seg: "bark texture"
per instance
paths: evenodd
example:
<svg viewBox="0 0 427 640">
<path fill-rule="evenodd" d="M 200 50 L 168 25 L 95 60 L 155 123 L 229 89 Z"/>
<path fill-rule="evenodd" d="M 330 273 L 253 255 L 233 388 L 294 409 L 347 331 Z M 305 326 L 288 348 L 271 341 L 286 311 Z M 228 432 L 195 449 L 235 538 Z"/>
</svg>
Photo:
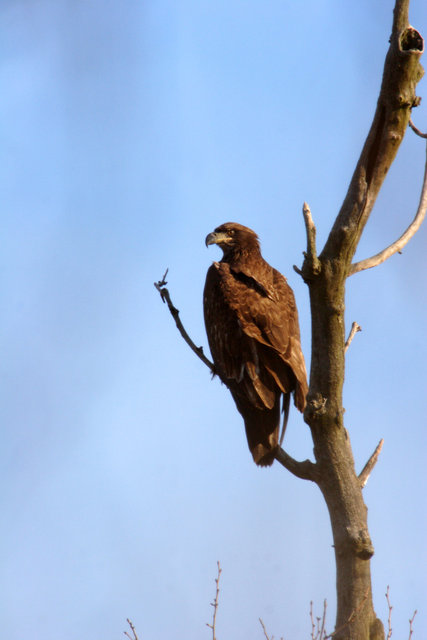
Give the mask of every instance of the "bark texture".
<svg viewBox="0 0 427 640">
<path fill-rule="evenodd" d="M 424 45 L 420 35 L 408 22 L 408 0 L 396 0 L 390 47 L 386 58 L 381 89 L 373 122 L 354 173 L 346 196 L 323 250 L 317 258 L 313 231 L 306 216 L 308 247 L 301 273 L 309 287 L 312 318 L 312 358 L 308 402 L 304 417 L 312 432 L 316 462 L 315 480 L 319 486 L 327 504 L 332 525 L 337 571 L 337 613 L 335 638 L 341 640 L 378 640 L 384 637 L 383 625 L 376 616 L 372 602 L 370 560 L 374 552 L 367 525 L 367 510 L 363 500 L 361 483 L 355 471 L 350 441 L 343 420 L 342 392 L 345 366 L 344 350 L 345 346 L 344 312 L 346 279 L 350 273 L 352 258 L 387 172 L 393 161 L 408 126 L 412 107 L 418 104 L 415 88 L 423 73 L 419 60 Z"/>
</svg>

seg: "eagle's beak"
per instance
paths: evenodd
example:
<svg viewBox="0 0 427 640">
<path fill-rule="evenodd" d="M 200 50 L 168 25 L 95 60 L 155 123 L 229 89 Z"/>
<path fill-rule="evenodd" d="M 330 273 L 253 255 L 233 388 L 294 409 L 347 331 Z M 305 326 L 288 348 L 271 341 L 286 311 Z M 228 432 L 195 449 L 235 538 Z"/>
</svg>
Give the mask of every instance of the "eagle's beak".
<svg viewBox="0 0 427 640">
<path fill-rule="evenodd" d="M 208 234 L 205 240 L 205 244 L 207 248 L 210 244 L 214 244 L 217 242 L 216 239 L 216 233 L 214 232 Z"/>
<path fill-rule="evenodd" d="M 219 244 L 217 245 L 225 244 L 229 242 L 229 238 L 226 233 L 222 232 L 212 232 L 206 237 L 205 242 L 206 247 L 207 247 L 212 244 Z"/>
</svg>

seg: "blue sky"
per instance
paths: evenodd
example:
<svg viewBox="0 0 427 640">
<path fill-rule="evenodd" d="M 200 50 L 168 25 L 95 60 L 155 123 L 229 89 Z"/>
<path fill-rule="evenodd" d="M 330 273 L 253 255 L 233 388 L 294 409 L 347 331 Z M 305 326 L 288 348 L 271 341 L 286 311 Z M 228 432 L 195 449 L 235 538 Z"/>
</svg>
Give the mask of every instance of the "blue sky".
<svg viewBox="0 0 427 640">
<path fill-rule="evenodd" d="M 233 220 L 254 228 L 261 238 L 264 257 L 287 276 L 297 298 L 305 356 L 310 360 L 310 324 L 307 288 L 291 267 L 300 264 L 306 238 L 300 210 L 304 199 L 311 205 L 320 249 L 341 203 L 374 112 L 391 25 L 393 2 L 257 2 L 4 0 L 0 5 L 2 161 L 1 344 L 1 548 L 1 632 L 10 640 L 30 639 L 121 638 L 129 616 L 145 640 L 209 638 L 217 559 L 223 567 L 217 637 L 263 638 L 259 617 L 275 637 L 309 638 L 309 600 L 320 613 L 324 597 L 328 600 L 328 630 L 333 630 L 335 576 L 328 513 L 317 488 L 290 475 L 278 465 L 267 471 L 256 468 L 247 449 L 242 423 L 228 394 L 186 347 L 153 286 L 169 266 L 169 291 L 194 342 L 207 346 L 201 310 L 205 271 L 220 252 L 204 246 L 205 235 L 222 222 Z M 346 422 L 358 471 L 383 436 L 384 450 L 365 490 L 371 534 L 376 550 L 372 566 L 376 613 L 386 619 L 385 589 L 390 584 L 396 637 L 407 637 L 408 619 L 417 607 L 414 638 L 427 626 L 425 605 L 425 412 L 425 241 L 425 227 L 398 256 L 347 281 L 347 323 L 357 320 L 363 329 L 348 351 L 345 392 Z M 358 259 L 375 253 L 398 237 L 415 214 L 424 166 L 424 144 L 408 131 L 359 246 Z M 308 428 L 293 410 L 286 436 L 286 449 L 297 458 L 312 457 Z M 427 11 L 423 0 L 412 0 L 411 23 L 427 34 Z M 425 104 L 413 114 L 418 127 L 426 129 Z M 427 82 L 423 79 L 417 92 L 426 99 Z"/>
</svg>

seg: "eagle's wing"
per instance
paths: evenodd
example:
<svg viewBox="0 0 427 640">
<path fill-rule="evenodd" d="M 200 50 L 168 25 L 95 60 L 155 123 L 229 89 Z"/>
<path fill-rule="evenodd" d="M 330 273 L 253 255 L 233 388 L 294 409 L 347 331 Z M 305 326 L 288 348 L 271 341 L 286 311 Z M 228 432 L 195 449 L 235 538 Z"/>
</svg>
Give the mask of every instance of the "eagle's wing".
<svg viewBox="0 0 427 640">
<path fill-rule="evenodd" d="M 284 394 L 296 389 L 295 401 L 298 408 L 303 410 L 307 391 L 305 366 L 300 344 L 297 312 L 293 293 L 283 276 L 263 261 L 253 267 L 249 273 L 232 271 L 227 263 L 215 263 L 209 268 L 205 289 L 205 319 L 209 342 L 213 358 L 219 365 L 222 375 L 239 383 L 239 388 L 255 406 L 270 408 L 276 403 L 278 387 Z"/>
<path fill-rule="evenodd" d="M 204 317 L 209 344 L 213 359 L 218 369 L 217 373 L 221 378 L 232 379 L 240 382 L 243 375 L 242 366 L 242 341 L 244 337 L 239 322 L 238 314 L 232 308 L 238 305 L 237 292 L 229 292 L 225 296 L 222 264 L 214 262 L 208 270 L 204 291 Z M 230 297 L 234 299 L 233 307 L 230 304 Z"/>
</svg>

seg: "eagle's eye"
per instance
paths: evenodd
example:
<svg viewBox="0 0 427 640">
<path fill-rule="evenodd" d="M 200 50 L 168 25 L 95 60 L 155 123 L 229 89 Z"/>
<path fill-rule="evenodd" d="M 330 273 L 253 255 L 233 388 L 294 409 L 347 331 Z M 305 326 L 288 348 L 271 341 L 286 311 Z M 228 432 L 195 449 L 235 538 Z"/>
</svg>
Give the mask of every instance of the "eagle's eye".
<svg viewBox="0 0 427 640">
<path fill-rule="evenodd" d="M 235 230 L 234 229 L 231 229 L 227 230 L 227 235 L 231 237 L 234 236 L 235 232 Z"/>
</svg>

